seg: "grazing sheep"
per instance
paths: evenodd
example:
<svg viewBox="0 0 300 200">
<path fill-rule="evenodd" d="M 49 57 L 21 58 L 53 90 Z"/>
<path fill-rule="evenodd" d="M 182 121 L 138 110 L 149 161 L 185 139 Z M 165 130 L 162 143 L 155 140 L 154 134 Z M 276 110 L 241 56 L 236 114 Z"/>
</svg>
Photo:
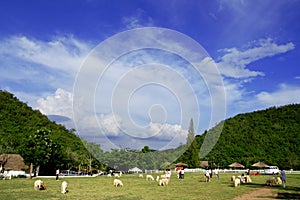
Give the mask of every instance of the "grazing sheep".
<svg viewBox="0 0 300 200">
<path fill-rule="evenodd" d="M 234 180 L 234 187 L 236 187 L 240 186 L 240 179 L 238 178 Z"/>
<path fill-rule="evenodd" d="M 159 182 L 159 186 L 165 186 L 169 184 L 169 179 L 160 179 Z"/>
<path fill-rule="evenodd" d="M 156 182 L 160 181 L 159 180 L 159 176 L 156 177 Z"/>
<path fill-rule="evenodd" d="M 114 177 L 119 178 L 120 178 L 120 175 L 116 173 L 115 172 Z"/>
<path fill-rule="evenodd" d="M 116 187 L 120 186 L 123 187 L 123 185 L 122 181 L 118 179 L 114 179 L 113 185 Z"/>
<path fill-rule="evenodd" d="M 154 181 L 154 179 L 152 175 L 147 175 L 146 178 L 147 182 L 148 180 L 153 181 Z"/>
<path fill-rule="evenodd" d="M 143 174 L 139 174 L 139 178 L 143 178 Z"/>
<path fill-rule="evenodd" d="M 282 182 L 282 181 L 280 177 L 277 177 L 277 184 L 280 184 L 281 186 Z"/>
<path fill-rule="evenodd" d="M 271 177 L 267 179 L 265 184 L 269 186 L 273 186 L 277 184 L 276 181 L 275 177 Z"/>
<path fill-rule="evenodd" d="M 235 176 L 232 176 L 231 179 L 232 183 L 235 179 Z"/>
<path fill-rule="evenodd" d="M 245 182 L 248 183 L 252 183 L 251 177 L 248 175 L 246 175 L 245 178 Z"/>
<path fill-rule="evenodd" d="M 61 185 L 61 193 L 64 194 L 68 193 L 67 186 L 68 185 L 66 181 L 63 181 Z"/>
<path fill-rule="evenodd" d="M 36 180 L 34 183 L 34 189 L 37 190 L 46 190 L 46 186 L 43 181 L 40 180 Z"/>
<path fill-rule="evenodd" d="M 107 174 L 107 177 L 112 177 L 112 175 L 111 174 Z"/>
</svg>

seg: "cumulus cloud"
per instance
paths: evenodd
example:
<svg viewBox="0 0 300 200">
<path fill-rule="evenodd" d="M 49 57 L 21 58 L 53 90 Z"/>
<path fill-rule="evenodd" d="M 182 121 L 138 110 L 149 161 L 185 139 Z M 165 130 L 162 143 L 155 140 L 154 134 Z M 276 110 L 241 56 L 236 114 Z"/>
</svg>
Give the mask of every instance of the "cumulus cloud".
<svg viewBox="0 0 300 200">
<path fill-rule="evenodd" d="M 103 131 L 104 135 L 109 136 L 118 136 L 122 134 L 122 120 L 119 116 L 115 115 L 112 113 L 106 115 L 102 114 L 100 115 L 99 120 L 98 122 L 101 130 Z"/>
<path fill-rule="evenodd" d="M 217 64 L 222 74 L 227 77 L 238 78 L 245 78 L 259 76 L 264 76 L 263 72 L 256 71 L 252 71 L 246 68 L 247 65 L 258 60 L 268 57 L 270 57 L 287 52 L 295 48 L 295 45 L 291 42 L 285 44 L 279 45 L 274 42 L 269 38 L 252 42 L 249 47 L 244 50 L 240 50 L 236 48 L 230 48 L 219 50 L 225 54 L 218 59 Z"/>
<path fill-rule="evenodd" d="M 71 118 L 72 118 L 72 102 L 73 98 L 72 93 L 71 93 L 60 88 L 58 88 L 55 92 L 55 94 L 53 95 L 48 96 L 44 98 L 40 98 L 37 100 L 38 106 L 38 108 L 43 114 L 48 115 L 58 115 L 65 116 Z"/>
</svg>

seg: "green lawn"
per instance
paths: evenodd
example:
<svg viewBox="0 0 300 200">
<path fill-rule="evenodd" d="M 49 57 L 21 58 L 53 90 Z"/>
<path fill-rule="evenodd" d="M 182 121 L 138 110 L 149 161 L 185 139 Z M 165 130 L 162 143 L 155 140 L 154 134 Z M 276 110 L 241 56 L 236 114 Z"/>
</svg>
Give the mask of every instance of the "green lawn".
<svg viewBox="0 0 300 200">
<path fill-rule="evenodd" d="M 35 179 L 24 179 L 0 180 L 0 200 L 21 200 L 26 199 L 30 200 L 37 199 L 49 199 L 53 200 L 58 199 L 69 199 L 73 200 L 78 199 L 88 199 L 86 200 L 95 199 L 108 200 L 115 199 L 126 200 L 151 199 L 189 199 L 226 200 L 224 199 L 230 200 L 237 196 L 249 191 L 258 189 L 264 186 L 265 181 L 269 176 L 259 175 L 261 176 L 252 176 L 252 184 L 245 184 L 238 188 L 234 188 L 230 180 L 231 175 L 220 174 L 220 179 L 213 178 L 211 183 L 204 182 L 204 175 L 197 173 L 185 173 L 185 179 L 181 180 L 177 179 L 175 174 L 172 175 L 170 183 L 168 186 L 158 186 L 156 182 L 145 181 L 145 177 L 140 179 L 137 175 L 123 175 L 120 179 L 123 181 L 124 187 L 113 187 L 113 178 L 111 178 L 104 176 L 99 177 L 69 178 L 60 179 L 60 181 L 50 178 L 49 179 L 41 178 L 45 183 L 48 189 L 44 191 L 34 191 L 33 186 Z M 284 191 L 279 185 L 272 188 L 276 193 L 279 192 L 300 193 L 300 175 L 295 175 L 287 174 L 287 187 Z M 60 188 L 62 180 L 66 180 L 68 183 L 69 194 L 60 194 Z M 156 173 L 154 176 L 156 179 Z"/>
</svg>

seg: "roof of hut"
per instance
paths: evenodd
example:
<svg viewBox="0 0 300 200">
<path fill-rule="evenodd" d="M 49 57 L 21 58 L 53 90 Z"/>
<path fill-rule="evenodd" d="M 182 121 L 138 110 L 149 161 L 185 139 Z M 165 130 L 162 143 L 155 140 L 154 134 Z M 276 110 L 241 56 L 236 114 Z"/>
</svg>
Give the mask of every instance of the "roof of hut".
<svg viewBox="0 0 300 200">
<path fill-rule="evenodd" d="M 29 167 L 24 164 L 24 159 L 18 154 L 0 154 L 0 164 L 7 170 L 13 170 L 17 171 L 24 170 L 28 169 Z"/>
</svg>

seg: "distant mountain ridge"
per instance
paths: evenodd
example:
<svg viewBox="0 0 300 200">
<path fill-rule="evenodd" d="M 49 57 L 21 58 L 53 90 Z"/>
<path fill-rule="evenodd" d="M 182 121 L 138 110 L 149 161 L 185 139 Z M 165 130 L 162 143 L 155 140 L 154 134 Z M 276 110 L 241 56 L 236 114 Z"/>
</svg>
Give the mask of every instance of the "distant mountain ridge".
<svg viewBox="0 0 300 200">
<path fill-rule="evenodd" d="M 59 115 L 47 115 L 48 119 L 55 122 L 60 123 L 61 123 L 71 120 L 70 118 L 65 116 Z"/>
</svg>

